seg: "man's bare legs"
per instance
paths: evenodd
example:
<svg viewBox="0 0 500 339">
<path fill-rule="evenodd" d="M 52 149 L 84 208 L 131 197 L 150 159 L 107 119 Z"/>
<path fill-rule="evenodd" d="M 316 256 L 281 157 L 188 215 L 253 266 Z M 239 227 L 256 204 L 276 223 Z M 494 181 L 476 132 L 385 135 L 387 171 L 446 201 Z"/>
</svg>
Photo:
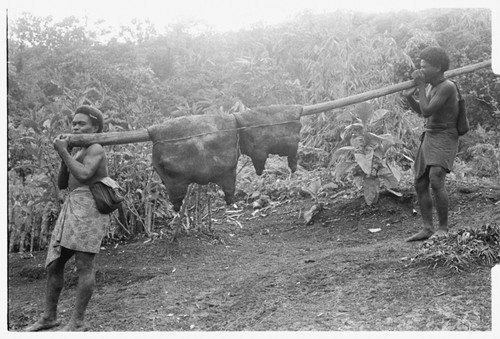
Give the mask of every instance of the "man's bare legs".
<svg viewBox="0 0 500 339">
<path fill-rule="evenodd" d="M 76 304 L 72 317 L 67 325 L 61 330 L 66 331 L 75 331 L 85 329 L 84 318 L 84 314 L 95 287 L 95 274 L 94 267 L 95 253 L 77 252 L 63 248 L 62 247 L 61 256 L 50 264 L 47 268 L 47 282 L 44 313 L 38 321 L 24 330 L 27 331 L 36 331 L 53 328 L 60 325 L 60 321 L 57 318 L 57 308 L 59 299 L 64 283 L 64 268 L 66 263 L 74 253 L 78 277 L 78 282 L 76 294 Z"/>
<path fill-rule="evenodd" d="M 445 187 L 445 178 L 447 174 L 443 167 L 437 166 L 432 166 L 430 169 L 430 183 L 434 197 L 438 219 L 438 230 L 434 233 L 433 237 L 437 237 L 446 234 L 448 230 L 448 211 L 449 205 L 448 194 Z"/>
<path fill-rule="evenodd" d="M 75 308 L 69 323 L 61 330 L 66 331 L 72 331 L 85 330 L 84 314 L 93 293 L 95 286 L 95 273 L 94 266 L 95 254 L 83 252 L 76 252 L 75 255 L 76 266 L 78 275 L 78 282 Z"/>
<path fill-rule="evenodd" d="M 49 264 L 47 268 L 47 280 L 46 284 L 45 307 L 42 317 L 32 325 L 26 328 L 25 331 L 36 331 L 53 328 L 60 325 L 60 322 L 57 318 L 57 308 L 59 299 L 64 283 L 64 269 L 66 262 L 70 259 L 73 254 L 73 252 L 62 247 L 60 257 Z"/>
<path fill-rule="evenodd" d="M 435 236 L 446 234 L 448 221 L 448 195 L 445 188 L 445 180 L 446 172 L 441 166 L 431 166 L 425 173 L 423 176 L 415 180 L 415 187 L 417 194 L 418 201 L 423 221 L 423 228 L 421 231 L 407 239 L 408 242 L 425 240 L 434 235 Z M 433 202 L 430 189 L 431 189 L 434 196 L 439 223 L 438 232 L 434 232 L 432 217 Z"/>
</svg>

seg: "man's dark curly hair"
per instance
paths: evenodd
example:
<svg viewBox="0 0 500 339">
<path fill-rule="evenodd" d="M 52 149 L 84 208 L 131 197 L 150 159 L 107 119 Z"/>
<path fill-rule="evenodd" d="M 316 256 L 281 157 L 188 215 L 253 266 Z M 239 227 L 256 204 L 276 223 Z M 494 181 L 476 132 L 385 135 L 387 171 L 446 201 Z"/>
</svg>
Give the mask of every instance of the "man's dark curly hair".
<svg viewBox="0 0 500 339">
<path fill-rule="evenodd" d="M 446 52 L 443 48 L 436 46 L 429 46 L 423 50 L 420 54 L 420 59 L 424 60 L 434 66 L 440 66 L 442 72 L 448 71 L 450 61 L 448 56 Z"/>
<path fill-rule="evenodd" d="M 88 105 L 83 105 L 79 107 L 78 107 L 75 112 L 74 114 L 80 113 L 85 114 L 90 117 L 92 124 L 93 125 L 98 127 L 97 133 L 101 133 L 103 130 L 104 124 L 103 117 L 101 111 L 96 108 L 93 107 Z"/>
</svg>

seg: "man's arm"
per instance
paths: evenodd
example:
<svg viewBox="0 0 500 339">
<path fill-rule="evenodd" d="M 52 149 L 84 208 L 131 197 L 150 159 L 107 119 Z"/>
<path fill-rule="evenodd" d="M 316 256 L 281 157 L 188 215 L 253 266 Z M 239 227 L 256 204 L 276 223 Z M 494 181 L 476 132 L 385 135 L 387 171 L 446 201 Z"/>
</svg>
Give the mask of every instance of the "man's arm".
<svg viewBox="0 0 500 339">
<path fill-rule="evenodd" d="M 101 162 L 104 158 L 104 150 L 101 145 L 95 144 L 88 147 L 86 156 L 84 158 L 82 163 L 81 163 L 75 159 L 65 150 L 60 155 L 64 162 L 68 168 L 70 173 L 80 182 L 85 182 L 93 177 L 97 171 L 99 167 Z"/>
<path fill-rule="evenodd" d="M 420 107 L 419 102 L 416 101 L 413 97 L 414 96 L 406 96 L 406 99 L 411 108 L 418 114 L 422 114 Z"/>
<path fill-rule="evenodd" d="M 450 86 L 440 86 L 437 90 L 434 96 L 433 96 L 429 102 L 425 93 L 425 87 L 421 89 L 419 87 L 419 104 L 423 117 L 429 117 L 433 115 L 439 111 L 444 105 L 452 93 L 450 90 Z"/>
<path fill-rule="evenodd" d="M 64 163 L 71 174 L 80 182 L 85 182 L 94 176 L 105 156 L 104 148 L 98 144 L 94 144 L 88 147 L 82 163 L 73 158 L 69 153 L 67 149 L 67 140 L 60 136 L 54 140 L 54 145 Z"/>
<path fill-rule="evenodd" d="M 413 96 L 417 88 L 416 87 L 412 87 L 414 88 L 407 89 L 402 92 L 403 97 L 405 98 L 407 102 L 410 106 L 412 110 L 413 110 L 418 114 L 420 115 L 421 113 L 419 103 L 415 100 Z"/>
<path fill-rule="evenodd" d="M 69 176 L 69 171 L 64 161 L 61 161 L 61 163 L 58 176 L 58 185 L 59 189 L 64 189 L 68 188 Z"/>
</svg>

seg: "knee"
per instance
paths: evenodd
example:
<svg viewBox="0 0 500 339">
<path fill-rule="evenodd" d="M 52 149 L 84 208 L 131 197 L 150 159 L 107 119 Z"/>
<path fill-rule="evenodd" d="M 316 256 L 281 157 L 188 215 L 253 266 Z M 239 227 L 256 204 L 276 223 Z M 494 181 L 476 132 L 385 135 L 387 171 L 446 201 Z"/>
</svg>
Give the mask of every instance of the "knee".
<svg viewBox="0 0 500 339">
<path fill-rule="evenodd" d="M 64 266 L 61 267 L 54 262 L 52 262 L 47 268 L 46 270 L 47 274 L 47 281 L 49 285 L 57 290 L 62 290 L 64 283 Z"/>
<path fill-rule="evenodd" d="M 426 180 L 416 179 L 414 183 L 415 191 L 416 189 L 417 194 L 419 194 L 423 193 L 428 190 L 429 186 L 429 182 Z"/>
<path fill-rule="evenodd" d="M 94 264 L 93 255 L 85 255 L 81 254 L 83 255 L 77 255 L 76 258 L 75 263 L 76 269 L 78 273 L 92 273 L 94 268 Z"/>
<path fill-rule="evenodd" d="M 444 169 L 440 168 L 430 172 L 430 185 L 433 191 L 440 191 L 444 189 L 445 179 L 446 173 Z"/>
<path fill-rule="evenodd" d="M 87 289 L 92 290 L 95 286 L 96 282 L 95 281 L 95 272 L 94 268 L 92 264 L 84 261 L 83 262 L 79 262 L 77 261 L 75 267 L 76 265 L 76 269 L 78 277 L 78 285 L 80 289 Z"/>
<path fill-rule="evenodd" d="M 49 277 L 62 275 L 64 272 L 65 266 L 65 262 L 60 258 L 58 258 L 50 263 L 47 267 L 46 270 L 47 274 Z"/>
<path fill-rule="evenodd" d="M 92 273 L 93 269 L 94 268 L 90 265 L 86 263 L 77 263 L 77 262 L 75 263 L 76 271 L 79 274 L 87 274 Z"/>
</svg>

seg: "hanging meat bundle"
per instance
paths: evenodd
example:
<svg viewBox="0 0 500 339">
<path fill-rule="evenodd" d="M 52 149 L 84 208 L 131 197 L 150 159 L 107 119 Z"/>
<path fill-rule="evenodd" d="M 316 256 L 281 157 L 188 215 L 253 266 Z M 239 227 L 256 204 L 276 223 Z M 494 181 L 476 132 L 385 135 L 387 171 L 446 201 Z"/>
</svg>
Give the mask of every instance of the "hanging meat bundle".
<svg viewBox="0 0 500 339">
<path fill-rule="evenodd" d="M 264 169 L 267 158 L 270 154 L 275 154 L 288 157 L 288 165 L 292 172 L 295 172 L 297 168 L 297 153 L 301 126 L 300 119 L 303 107 L 296 105 L 272 105 L 274 106 L 257 107 L 242 113 L 234 113 L 239 131 L 239 145 L 242 154 L 248 155 L 251 159 L 257 174 L 261 175 Z"/>
<path fill-rule="evenodd" d="M 212 182 L 218 184 L 222 189 L 225 195 L 226 204 L 231 204 L 233 200 L 235 191 L 236 169 L 239 155 L 237 142 L 236 121 L 233 115 L 195 115 L 181 117 L 170 120 L 165 124 L 152 126 L 147 129 L 153 144 L 153 166 L 165 185 L 170 199 L 173 204 L 175 211 L 179 211 L 190 183 L 196 183 L 202 185 Z"/>
</svg>

